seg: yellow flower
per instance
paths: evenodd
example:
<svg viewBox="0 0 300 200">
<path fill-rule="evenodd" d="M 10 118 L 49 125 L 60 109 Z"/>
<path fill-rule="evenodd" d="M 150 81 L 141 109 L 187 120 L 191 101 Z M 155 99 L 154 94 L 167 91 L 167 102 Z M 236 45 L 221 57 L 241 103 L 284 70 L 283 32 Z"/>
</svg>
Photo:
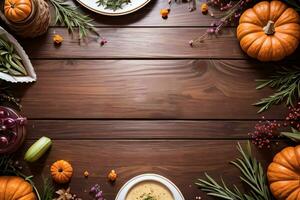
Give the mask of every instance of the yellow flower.
<svg viewBox="0 0 300 200">
<path fill-rule="evenodd" d="M 162 9 L 161 8 L 160 13 L 162 17 L 162 18 L 166 19 L 167 18 L 169 13 L 169 9 Z"/>
<path fill-rule="evenodd" d="M 111 170 L 109 174 L 108 175 L 108 179 L 109 181 L 114 182 L 117 178 L 117 174 L 115 170 Z"/>
<path fill-rule="evenodd" d="M 83 173 L 84 177 L 88 177 L 89 176 L 89 172 L 87 171 L 86 171 Z"/>
<path fill-rule="evenodd" d="M 60 45 L 63 41 L 64 40 L 62 36 L 58 34 L 55 34 L 53 37 L 53 41 L 56 45 Z"/>
<path fill-rule="evenodd" d="M 208 5 L 206 3 L 202 3 L 200 8 L 202 13 L 205 14 L 209 13 L 208 12 Z"/>
</svg>

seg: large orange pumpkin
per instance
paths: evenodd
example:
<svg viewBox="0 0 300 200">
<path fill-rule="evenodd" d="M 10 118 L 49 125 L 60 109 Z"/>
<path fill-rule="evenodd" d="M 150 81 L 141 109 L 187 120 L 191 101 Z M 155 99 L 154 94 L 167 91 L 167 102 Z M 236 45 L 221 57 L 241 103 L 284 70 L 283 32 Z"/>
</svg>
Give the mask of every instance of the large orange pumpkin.
<svg viewBox="0 0 300 200">
<path fill-rule="evenodd" d="M 4 9 L 5 17 L 9 20 L 13 22 L 19 22 L 24 20 L 28 17 L 29 17 L 32 11 L 32 4 L 31 0 L 5 0 Z"/>
<path fill-rule="evenodd" d="M 269 2 L 265 1 L 259 2 L 252 8 L 245 11 L 240 18 L 237 30 L 237 36 L 240 42 L 241 48 L 251 57 L 256 58 L 261 61 L 278 61 L 293 53 L 299 44 L 300 36 L 300 17 L 296 11 L 280 1 L 274 1 Z"/>
<path fill-rule="evenodd" d="M 273 162 L 269 166 L 267 171 L 267 175 L 270 186 L 271 191 L 274 196 L 277 200 L 300 200 L 300 183 L 299 179 L 300 175 L 300 145 L 299 145 L 295 147 L 288 147 L 282 150 L 281 152 L 277 153 L 273 159 Z"/>
<path fill-rule="evenodd" d="M 21 178 L 16 176 L 1 176 L 0 179 L 0 199 L 3 200 L 35 200 L 37 199 L 32 187 L 28 182 Z"/>
</svg>

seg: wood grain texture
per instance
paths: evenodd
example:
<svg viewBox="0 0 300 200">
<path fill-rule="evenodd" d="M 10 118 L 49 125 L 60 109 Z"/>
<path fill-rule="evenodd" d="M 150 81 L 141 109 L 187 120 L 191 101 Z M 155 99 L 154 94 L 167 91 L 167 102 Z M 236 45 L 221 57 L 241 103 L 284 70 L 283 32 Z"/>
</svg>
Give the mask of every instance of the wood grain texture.
<svg viewBox="0 0 300 200">
<path fill-rule="evenodd" d="M 204 15 L 199 11 L 200 3 L 197 11 L 191 12 L 188 11 L 188 3 L 176 4 L 172 7 L 172 11 L 169 16 L 168 20 L 161 19 L 160 10 L 167 7 L 169 3 L 165 0 L 153 0 L 147 5 L 142 9 L 129 15 L 117 17 L 109 17 L 97 14 L 95 14 L 82 6 L 74 1 L 70 0 L 67 0 L 69 4 L 79 6 L 81 11 L 85 14 L 89 15 L 95 20 L 94 24 L 99 27 L 100 26 L 147 26 L 205 26 L 209 26 L 215 19 L 207 15 Z M 215 14 L 219 14 L 216 10 Z M 53 22 L 55 18 L 53 14 Z M 54 25 L 54 22 L 51 23 Z"/>
<path fill-rule="evenodd" d="M 267 90 L 255 91 L 255 79 L 265 77 L 272 68 L 267 69 L 256 63 L 245 61 L 210 61 L 200 60 L 196 61 L 190 60 L 106 60 L 46 61 L 33 61 L 39 80 L 26 91 L 21 88 L 25 94 L 22 99 L 24 115 L 30 118 L 107 118 L 122 119 L 127 118 L 163 119 L 256 119 L 261 117 L 255 113 L 259 109 L 251 105 L 259 99 L 271 93 Z M 277 119 L 283 118 L 284 107 L 275 108 L 270 112 L 265 112 L 266 117 Z"/>
<path fill-rule="evenodd" d="M 82 58 L 86 59 L 93 58 L 153 58 L 211 58 L 238 58 L 243 59 L 247 58 L 241 50 L 235 35 L 235 29 L 225 29 L 224 34 L 219 37 L 212 40 L 208 39 L 197 48 L 190 48 L 189 41 L 201 35 L 206 32 L 206 28 L 106 28 L 98 29 L 101 34 L 108 40 L 107 44 L 101 47 L 100 42 L 94 39 L 79 44 L 78 38 L 69 35 L 67 29 L 63 28 L 51 28 L 46 35 L 40 37 L 32 40 L 23 40 L 22 43 L 26 51 L 31 58 Z M 52 36 L 54 32 L 63 36 L 64 40 L 63 44 L 58 47 L 53 44 Z"/>
<path fill-rule="evenodd" d="M 91 59 L 108 59 L 149 58 L 153 59 L 164 58 L 180 59 L 185 58 L 218 59 L 222 58 L 231 59 L 250 59 L 241 49 L 238 41 L 236 37 L 236 28 L 224 28 L 220 36 L 211 36 L 197 47 L 190 47 L 189 41 L 202 35 L 208 30 L 205 28 L 105 28 L 97 29 L 99 33 L 109 41 L 103 46 L 100 45 L 100 41 L 96 39 L 92 36 L 88 39 L 80 43 L 76 35 L 72 37 L 68 32 L 66 28 L 50 28 L 47 34 L 32 40 L 23 40 L 22 44 L 29 56 L 36 59 L 58 59 L 74 58 Z M 53 44 L 53 38 L 54 33 L 60 34 L 65 39 L 60 47 Z M 297 52 L 289 58 L 289 59 L 295 59 Z"/>
<path fill-rule="evenodd" d="M 113 200 L 121 186 L 132 177 L 144 173 L 158 173 L 170 179 L 180 188 L 186 199 L 191 200 L 200 195 L 205 199 L 209 199 L 195 187 L 194 183 L 197 178 L 202 178 L 205 171 L 216 178 L 222 177 L 230 184 L 235 183 L 239 185 L 238 176 L 238 170 L 228 164 L 229 160 L 234 160 L 238 154 L 236 148 L 237 141 L 210 141 L 208 140 L 202 141 L 107 141 L 83 140 L 79 141 L 69 140 L 59 141 L 55 140 L 52 148 L 48 155 L 38 162 L 29 166 L 25 171 L 30 170 L 36 178 L 49 175 L 49 166 L 55 161 L 59 159 L 64 159 L 70 161 L 74 168 L 74 175 L 71 184 L 71 189 L 84 199 L 89 199 L 88 190 L 94 184 L 99 182 L 102 187 L 105 195 L 108 200 Z M 256 153 L 258 157 L 263 163 L 265 167 L 268 162 L 269 164 L 271 156 L 282 147 L 279 147 L 273 151 L 261 152 Z M 106 175 L 111 169 L 115 169 L 119 173 L 119 177 L 115 185 L 110 185 L 106 180 Z M 88 179 L 83 178 L 83 172 L 86 170 L 90 171 L 90 175 Z M 33 142 L 28 140 L 24 148 L 25 149 Z"/>
<path fill-rule="evenodd" d="M 164 120 L 144 121 L 146 120 L 29 120 L 27 127 L 28 134 L 27 139 L 37 139 L 46 134 L 53 139 L 60 140 L 66 140 L 70 138 L 75 140 L 88 139 L 103 139 L 107 140 L 112 139 L 114 140 L 119 139 L 136 139 L 134 140 L 145 139 L 147 140 L 152 139 L 203 139 L 248 139 L 248 134 L 246 133 L 252 132 L 257 121 L 194 121 L 178 120 L 174 121 Z"/>
</svg>

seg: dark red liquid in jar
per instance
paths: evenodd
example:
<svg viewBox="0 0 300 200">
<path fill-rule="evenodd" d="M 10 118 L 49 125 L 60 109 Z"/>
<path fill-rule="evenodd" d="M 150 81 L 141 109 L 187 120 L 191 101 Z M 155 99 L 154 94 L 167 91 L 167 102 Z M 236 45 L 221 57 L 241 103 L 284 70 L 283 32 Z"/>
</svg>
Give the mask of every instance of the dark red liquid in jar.
<svg viewBox="0 0 300 200">
<path fill-rule="evenodd" d="M 26 118 L 21 117 L 16 111 L 7 107 L 4 107 L 0 106 L 0 154 L 8 154 L 12 153 L 18 149 L 22 144 L 25 138 L 26 132 L 25 128 Z"/>
</svg>

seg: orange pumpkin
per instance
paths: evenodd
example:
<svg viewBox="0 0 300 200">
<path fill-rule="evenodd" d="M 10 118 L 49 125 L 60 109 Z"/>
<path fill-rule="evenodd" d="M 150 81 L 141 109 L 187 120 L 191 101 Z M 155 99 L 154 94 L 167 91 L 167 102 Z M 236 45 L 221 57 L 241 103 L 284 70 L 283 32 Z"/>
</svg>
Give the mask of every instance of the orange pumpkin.
<svg viewBox="0 0 300 200">
<path fill-rule="evenodd" d="M 4 12 L 7 19 L 13 22 L 19 22 L 25 20 L 31 14 L 32 10 L 32 4 L 31 0 L 5 0 L 4 8 Z"/>
<path fill-rule="evenodd" d="M 54 181 L 61 184 L 68 183 L 70 180 L 73 174 L 73 169 L 70 163 L 66 161 L 62 160 L 59 160 L 52 164 L 51 168 L 50 169 L 52 177 Z"/>
<path fill-rule="evenodd" d="M 300 17 L 296 11 L 280 1 L 274 1 L 269 2 L 265 1 L 259 2 L 252 8 L 245 11 L 240 18 L 237 30 L 237 37 L 240 42 L 241 48 L 251 57 L 256 58 L 261 61 L 278 61 L 293 53 L 299 44 L 300 36 Z"/>
<path fill-rule="evenodd" d="M 35 200 L 37 199 L 32 187 L 28 182 L 21 178 L 16 176 L 1 176 L 0 179 L 0 199 L 3 200 L 9 199 L 10 200 Z"/>
<path fill-rule="evenodd" d="M 274 196 L 277 200 L 300 200 L 300 184 L 299 180 L 300 174 L 300 145 L 299 145 L 295 147 L 288 147 L 282 150 L 281 152 L 277 153 L 273 159 L 273 162 L 269 166 L 267 171 L 267 175 L 270 186 L 271 191 Z"/>
</svg>

